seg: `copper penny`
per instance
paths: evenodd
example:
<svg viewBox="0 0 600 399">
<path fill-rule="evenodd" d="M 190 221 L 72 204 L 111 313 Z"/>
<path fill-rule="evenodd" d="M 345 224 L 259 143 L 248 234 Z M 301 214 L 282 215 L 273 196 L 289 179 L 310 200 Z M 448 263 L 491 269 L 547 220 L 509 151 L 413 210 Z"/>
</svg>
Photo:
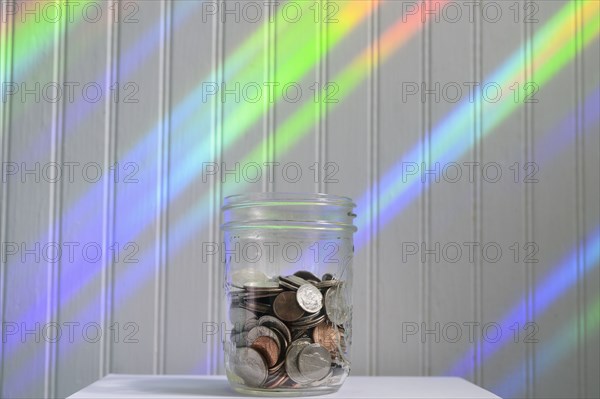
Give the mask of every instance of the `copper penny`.
<svg viewBox="0 0 600 399">
<path fill-rule="evenodd" d="M 278 345 L 274 339 L 270 337 L 266 336 L 260 336 L 252 343 L 251 347 L 260 353 L 263 357 L 267 363 L 268 368 L 275 366 L 279 357 L 279 349 Z"/>
<path fill-rule="evenodd" d="M 319 323 L 314 329 L 312 335 L 314 342 L 319 344 L 325 348 L 330 352 L 335 352 L 337 348 L 340 341 L 340 336 L 339 332 L 332 325 L 325 323 Z"/>
<path fill-rule="evenodd" d="M 300 319 L 304 315 L 304 311 L 299 305 L 296 299 L 296 292 L 288 291 L 279 294 L 275 299 L 273 303 L 273 310 L 276 316 L 280 319 L 284 321 L 291 322 Z"/>
</svg>

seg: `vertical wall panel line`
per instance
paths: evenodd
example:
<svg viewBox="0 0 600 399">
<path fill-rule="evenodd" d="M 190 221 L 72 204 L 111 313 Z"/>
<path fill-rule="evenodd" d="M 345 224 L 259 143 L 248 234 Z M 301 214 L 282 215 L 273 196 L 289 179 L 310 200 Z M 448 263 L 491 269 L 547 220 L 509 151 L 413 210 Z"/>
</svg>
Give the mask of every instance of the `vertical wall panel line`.
<svg viewBox="0 0 600 399">
<path fill-rule="evenodd" d="M 49 205 L 48 228 L 49 242 L 57 243 L 61 242 L 62 188 L 62 178 L 57 181 L 49 183 Z M 61 263 L 60 258 L 58 262 L 48 261 L 48 270 L 46 312 L 47 323 L 57 323 L 59 310 L 60 275 Z M 63 164 L 63 147 L 65 103 L 58 101 L 53 103 L 52 112 L 51 153 L 50 158 L 52 163 Z M 66 46 L 66 21 L 62 17 L 57 24 L 54 33 L 54 45 L 53 78 L 54 82 L 65 82 Z M 47 340 L 45 352 L 44 395 L 48 397 L 56 397 L 57 367 L 57 353 L 58 339 L 54 342 Z"/>
<path fill-rule="evenodd" d="M 104 170 L 114 167 L 116 160 L 116 132 L 118 116 L 118 106 L 109 95 L 105 103 L 104 159 Z M 105 332 L 110 331 L 111 324 L 113 319 L 114 273 L 114 259 L 106 257 L 102 270 L 101 287 L 102 296 L 101 303 L 101 321 Z M 114 182 L 112 182 L 109 175 L 104 178 L 103 219 L 103 246 L 108 254 L 108 249 L 113 245 L 115 233 L 115 207 L 116 199 Z M 120 47 L 120 25 L 113 22 L 112 18 L 107 18 L 107 25 L 106 84 L 107 88 L 119 80 L 118 59 Z M 111 372 L 113 343 L 108 334 L 102 334 L 101 339 L 99 363 L 99 378 Z M 112 0 L 110 7 L 118 7 L 118 0 Z"/>
<path fill-rule="evenodd" d="M 576 195 L 576 224 L 577 268 L 576 272 L 577 280 L 577 355 L 578 363 L 577 370 L 578 382 L 577 397 L 587 397 L 586 349 L 587 313 L 585 307 L 586 302 L 585 275 L 585 249 L 584 188 L 584 160 L 584 142 L 585 138 L 584 125 L 584 85 L 585 79 L 583 65 L 583 40 L 583 14 L 581 1 L 577 0 L 574 4 L 575 10 L 576 47 L 575 70 L 575 104 L 576 116 L 575 120 L 576 138 L 576 166 L 575 171 Z"/>
<path fill-rule="evenodd" d="M 209 318 L 208 322 L 216 323 L 220 320 L 221 284 L 220 263 L 218 257 L 212 257 L 208 267 L 209 281 L 207 306 Z M 213 45 L 212 60 L 213 82 L 223 82 L 224 34 L 225 23 L 218 17 L 219 13 L 215 13 L 213 21 Z M 209 219 L 210 225 L 209 238 L 210 242 L 220 242 L 220 205 L 222 201 L 222 187 L 220 179 L 211 179 L 209 187 L 211 194 L 210 214 Z M 223 142 L 223 104 L 216 95 L 213 102 L 212 139 L 212 151 L 214 161 L 220 165 L 223 158 L 222 146 Z M 214 336 L 210 336 L 207 343 L 209 355 L 207 361 L 207 370 L 209 374 L 216 374 L 220 361 L 219 351 L 220 347 L 216 341 Z M 218 9 L 224 9 L 224 0 L 219 0 Z"/>
<path fill-rule="evenodd" d="M 524 157 L 526 163 L 533 162 L 534 158 L 533 139 L 533 127 L 534 121 L 533 108 L 531 102 L 525 105 L 524 130 Z M 525 263 L 524 267 L 526 272 L 525 280 L 526 284 L 526 323 L 535 320 L 535 313 L 534 309 L 535 301 L 535 291 L 534 270 L 533 263 Z M 533 36 L 533 26 L 523 21 L 524 31 L 524 39 L 526 44 L 524 58 L 524 78 L 525 82 L 534 82 L 533 63 L 533 44 L 532 40 Z M 531 184 L 525 184 L 525 236 L 526 242 L 534 242 L 533 225 L 533 213 L 534 209 L 533 198 L 533 188 Z M 526 397 L 530 398 L 534 397 L 535 375 L 535 347 L 530 343 L 526 343 Z M 522 10 L 526 4 L 528 0 L 523 0 Z"/>
<path fill-rule="evenodd" d="M 315 140 L 314 145 L 315 155 L 315 159 L 317 163 L 317 176 L 319 176 L 315 182 L 315 192 L 322 192 L 322 185 L 320 175 L 320 168 L 322 164 L 322 131 L 321 126 L 322 108 L 321 104 L 322 98 L 319 98 L 319 100 L 313 104 L 315 109 L 315 118 L 314 122 L 315 130 Z M 318 17 L 315 23 L 316 36 L 315 57 L 316 61 L 315 72 L 315 79 L 319 86 L 323 84 L 322 75 L 322 70 L 323 62 L 320 56 L 322 48 L 322 20 L 321 22 L 322 9 L 325 4 L 326 0 L 316 0 L 312 7 L 316 7 Z M 318 85 L 316 91 L 319 87 Z"/>
<path fill-rule="evenodd" d="M 265 38 L 266 58 L 266 64 L 265 77 L 267 82 L 275 82 L 276 77 L 275 73 L 276 63 L 275 52 L 276 54 L 276 12 L 273 7 L 266 6 L 267 18 L 266 22 L 267 26 Z M 264 132 L 263 137 L 265 145 L 263 151 L 263 159 L 269 163 L 274 162 L 274 146 L 273 137 L 275 133 L 275 106 L 270 104 L 267 96 L 265 96 L 264 103 Z M 273 191 L 273 179 L 263 179 L 263 191 L 268 192 Z"/>
<path fill-rule="evenodd" d="M 473 36 L 473 70 L 474 82 L 483 82 L 483 51 L 482 40 L 483 28 L 482 19 L 479 13 L 474 13 Z M 482 308 L 483 270 L 482 257 L 475 253 L 473 267 L 473 285 L 472 289 L 473 301 L 473 312 L 474 320 L 479 326 L 482 322 Z M 473 133 L 473 161 L 479 164 L 482 162 L 482 122 L 483 118 L 482 107 L 482 100 L 480 97 L 474 102 L 473 113 L 474 126 Z M 472 231 L 474 241 L 479 243 L 483 242 L 482 231 L 482 186 L 480 178 L 474 180 L 473 193 L 473 233 Z M 476 384 L 482 385 L 483 367 L 481 359 L 481 340 L 475 340 L 474 345 L 474 356 L 473 379 Z M 480 10 L 481 2 L 478 0 L 478 7 Z"/>
<path fill-rule="evenodd" d="M 431 312 L 430 305 L 430 278 L 431 262 L 429 256 L 426 261 L 421 263 L 420 274 L 421 321 L 429 324 Z M 424 28 L 421 52 L 422 72 L 422 80 L 429 87 L 432 79 L 431 62 L 431 45 L 433 24 L 426 24 Z M 422 161 L 429 165 L 430 163 L 430 156 L 431 106 L 426 100 L 421 107 L 422 134 L 421 147 L 421 155 Z M 429 242 L 431 226 L 430 220 L 431 214 L 431 195 L 430 190 L 426 190 L 423 184 L 421 187 L 421 241 L 430 247 Z M 421 367 L 421 375 L 431 375 L 430 354 L 430 345 L 427 340 L 421 343 L 420 363 Z"/>
<path fill-rule="evenodd" d="M 323 92 L 318 102 L 317 137 L 317 173 L 317 178 L 316 191 L 322 193 L 327 192 L 327 185 L 325 181 L 325 177 L 322 173 L 327 161 L 327 136 L 328 114 L 328 108 L 326 98 L 326 91 Z M 318 50 L 317 58 L 318 62 L 318 80 L 320 87 L 326 87 L 328 75 L 328 54 L 323 51 L 328 48 L 328 26 L 327 15 L 329 4 L 329 0 L 320 0 L 321 4 L 319 4 L 321 8 L 317 24 L 319 45 L 317 46 Z M 319 85 L 316 90 L 319 90 Z"/>
<path fill-rule="evenodd" d="M 380 49 L 378 40 L 375 45 L 371 45 L 369 68 L 368 95 L 368 124 L 369 128 L 368 141 L 369 158 L 368 169 L 369 203 L 369 228 L 367 276 L 368 280 L 367 292 L 368 326 L 367 336 L 368 348 L 367 371 L 369 375 L 376 375 L 378 371 L 377 361 L 378 347 L 378 327 L 379 323 L 378 288 L 379 277 L 378 268 L 378 255 L 377 234 L 379 227 L 378 208 L 379 188 L 378 184 L 379 178 L 378 162 L 379 158 L 379 120 L 378 116 L 379 94 L 379 73 L 378 66 Z M 374 43 L 379 33 L 379 11 L 373 1 L 371 5 L 373 11 L 369 18 L 369 43 Z"/>
<path fill-rule="evenodd" d="M 169 192 L 170 154 L 170 125 L 171 81 L 172 17 L 172 2 L 167 0 L 161 0 L 161 35 L 162 43 L 159 57 L 160 61 L 159 84 L 161 89 L 159 102 L 161 126 L 158 143 L 158 168 L 157 213 L 156 250 L 155 325 L 154 350 L 154 373 L 165 374 L 166 358 L 165 348 L 166 344 L 166 326 L 167 276 L 166 269 L 168 265 L 168 239 L 169 211 L 168 206 Z"/>
<path fill-rule="evenodd" d="M 7 19 L 1 24 L 0 34 L 5 38 L 5 48 L 0 50 L 0 78 L 2 82 L 13 81 L 13 75 L 14 17 L 14 13 L 9 16 L 2 16 Z M 0 152 L 3 162 L 8 162 L 9 157 L 10 137 L 9 128 L 10 130 L 11 106 L 12 99 L 4 102 L 0 106 Z M 7 231 L 8 191 L 8 181 L 2 184 L 2 188 L 0 196 L 0 240 L 5 241 Z M 6 297 L 6 293 L 7 263 L 0 258 L 0 322 L 4 324 Z M 4 349 L 5 345 L 0 345 L 0 396 L 4 395 L 2 389 L 4 378 Z"/>
</svg>

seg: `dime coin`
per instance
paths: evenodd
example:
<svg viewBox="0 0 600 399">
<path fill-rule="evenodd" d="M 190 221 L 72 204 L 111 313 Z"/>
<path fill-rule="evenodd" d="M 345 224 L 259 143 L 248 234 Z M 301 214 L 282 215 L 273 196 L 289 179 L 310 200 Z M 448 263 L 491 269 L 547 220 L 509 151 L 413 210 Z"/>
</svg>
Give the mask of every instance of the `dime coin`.
<svg viewBox="0 0 600 399">
<path fill-rule="evenodd" d="M 321 293 L 318 288 L 311 284 L 305 284 L 299 287 L 296 295 L 297 301 L 301 308 L 310 313 L 314 313 L 318 312 L 322 309 L 323 297 Z"/>
<path fill-rule="evenodd" d="M 312 335 L 314 342 L 319 344 L 330 352 L 336 352 L 340 339 L 339 331 L 332 325 L 324 322 L 317 325 L 314 329 Z"/>
<path fill-rule="evenodd" d="M 331 322 L 337 325 L 342 324 L 348 320 L 349 316 L 349 310 L 347 305 L 345 301 L 344 290 L 345 286 L 342 284 L 338 286 L 330 288 L 327 292 L 325 296 L 325 305 L 326 313 Z"/>
<path fill-rule="evenodd" d="M 267 379 L 268 375 L 268 369 L 265 361 L 257 350 L 250 348 L 238 348 L 236 351 L 233 361 L 233 370 L 237 376 L 240 376 L 246 385 L 253 387 L 259 387 L 263 385 Z"/>
<path fill-rule="evenodd" d="M 303 377 L 310 379 L 312 381 L 317 381 L 326 377 L 330 373 L 331 365 L 331 357 L 328 350 L 317 343 L 313 343 L 303 347 L 298 358 L 298 368 Z"/>
<path fill-rule="evenodd" d="M 270 329 L 264 326 L 258 326 L 251 329 L 248 333 L 246 338 L 246 342 L 247 346 L 253 345 L 256 340 L 260 337 L 268 337 L 274 340 L 274 341 L 277 346 L 277 351 L 281 350 L 278 336 Z"/>
<path fill-rule="evenodd" d="M 273 303 L 273 310 L 276 316 L 280 319 L 284 321 L 289 322 L 294 321 L 299 319 L 304 315 L 304 311 L 299 305 L 296 299 L 296 293 L 291 291 L 287 291 L 279 294 L 275 299 Z"/>
<path fill-rule="evenodd" d="M 260 336 L 253 341 L 251 348 L 256 350 L 262 355 L 266 362 L 269 368 L 275 366 L 279 357 L 279 343 L 274 339 L 270 337 L 266 336 Z"/>
<path fill-rule="evenodd" d="M 310 379 L 303 376 L 300 372 L 298 366 L 298 357 L 301 351 L 310 344 L 310 339 L 300 339 L 293 342 L 291 346 L 290 346 L 286 355 L 285 368 L 288 375 L 290 379 L 297 383 L 301 384 L 305 384 L 312 381 Z"/>
</svg>

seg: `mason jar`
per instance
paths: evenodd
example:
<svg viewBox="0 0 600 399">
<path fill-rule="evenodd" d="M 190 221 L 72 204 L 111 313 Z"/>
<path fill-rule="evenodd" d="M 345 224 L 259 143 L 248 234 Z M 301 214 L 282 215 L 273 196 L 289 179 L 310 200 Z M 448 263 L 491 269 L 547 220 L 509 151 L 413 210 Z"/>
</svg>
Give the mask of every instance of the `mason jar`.
<svg viewBox="0 0 600 399">
<path fill-rule="evenodd" d="M 224 285 L 226 298 L 227 324 L 223 340 L 226 372 L 230 384 L 236 391 L 247 394 L 288 396 L 324 394 L 337 391 L 349 374 L 352 330 L 352 284 L 353 234 L 357 229 L 353 224 L 355 205 L 350 198 L 324 194 L 270 193 L 254 193 L 227 197 L 222 208 L 223 222 L 222 228 L 223 236 Z"/>
</svg>

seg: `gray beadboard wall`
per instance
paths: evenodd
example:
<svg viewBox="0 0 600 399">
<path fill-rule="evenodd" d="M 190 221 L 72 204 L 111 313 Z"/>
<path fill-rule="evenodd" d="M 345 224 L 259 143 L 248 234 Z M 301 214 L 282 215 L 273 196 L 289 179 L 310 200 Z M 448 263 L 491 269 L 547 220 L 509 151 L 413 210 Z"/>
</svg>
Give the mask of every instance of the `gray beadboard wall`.
<svg viewBox="0 0 600 399">
<path fill-rule="evenodd" d="M 600 49 L 596 30 L 584 30 L 600 18 L 593 1 L 528 1 L 421 2 L 393 0 L 282 0 L 272 8 L 261 1 L 109 0 L 73 6 L 72 19 L 56 16 L 46 1 L 2 1 L 1 50 L 2 107 L 0 111 L 2 173 L 0 223 L 2 250 L 0 288 L 2 328 L 0 397 L 65 397 L 108 373 L 223 374 L 221 348 L 217 337 L 202 335 L 203 323 L 221 321 L 223 299 L 219 258 L 204 256 L 202 242 L 219 242 L 220 204 L 227 194 L 252 191 L 326 192 L 360 199 L 360 237 L 354 263 L 353 375 L 459 375 L 500 395 L 511 397 L 600 397 L 599 309 L 600 277 L 598 253 L 600 145 L 598 95 L 600 80 Z M 244 168 L 250 160 L 294 166 L 251 184 L 228 174 L 209 175 L 207 167 Z M 515 83 L 503 96 L 520 96 L 513 101 L 468 100 L 468 84 L 503 78 Z M 252 83 L 294 84 L 287 97 L 270 104 L 265 94 L 255 103 Z M 440 182 L 401 184 L 413 167 L 432 170 L 438 160 L 443 171 Z M 556 36 L 544 36 L 549 20 L 567 13 Z M 235 90 L 235 82 L 241 82 L 241 97 L 210 95 L 211 90 Z M 469 256 L 469 243 L 488 250 Z M 63 87 L 63 98 L 54 102 L 55 87 Z M 292 101 L 295 87 L 303 88 L 299 101 Z M 328 83 L 328 88 L 317 102 L 313 97 Z M 457 85 L 463 89 L 461 101 L 455 101 Z M 439 93 L 422 94 L 440 83 Z M 507 65 L 508 75 L 497 75 L 499 68 Z M 422 10 L 440 9 L 437 18 Z M 73 84 L 72 102 L 65 83 Z M 53 175 L 58 164 L 63 175 Z"/>
</svg>

